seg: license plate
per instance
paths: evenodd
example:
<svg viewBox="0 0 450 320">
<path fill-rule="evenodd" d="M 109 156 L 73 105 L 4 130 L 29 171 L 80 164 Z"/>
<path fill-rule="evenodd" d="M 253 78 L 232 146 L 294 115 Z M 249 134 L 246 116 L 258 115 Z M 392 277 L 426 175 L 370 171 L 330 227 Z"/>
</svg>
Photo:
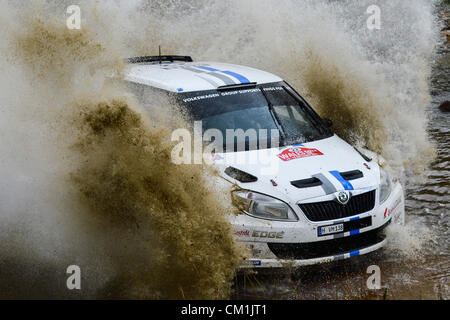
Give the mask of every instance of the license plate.
<svg viewBox="0 0 450 320">
<path fill-rule="evenodd" d="M 344 224 L 342 223 L 340 224 L 338 224 L 320 227 L 318 229 L 318 234 L 319 236 L 323 236 L 331 234 L 339 233 L 344 232 Z"/>
</svg>

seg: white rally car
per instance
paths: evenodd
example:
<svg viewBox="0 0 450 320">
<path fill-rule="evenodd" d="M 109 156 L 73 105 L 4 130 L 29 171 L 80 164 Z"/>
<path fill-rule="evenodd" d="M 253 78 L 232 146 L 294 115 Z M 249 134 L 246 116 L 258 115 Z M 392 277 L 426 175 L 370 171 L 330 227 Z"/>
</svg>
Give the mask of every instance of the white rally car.
<svg viewBox="0 0 450 320">
<path fill-rule="evenodd" d="M 223 144 L 223 151 L 213 154 L 214 162 L 221 170 L 224 178 L 234 185 L 233 197 L 243 214 L 229 215 L 236 239 L 246 243 L 253 255 L 245 262 L 247 267 L 266 267 L 301 266 L 348 258 L 369 253 L 381 248 L 386 240 L 383 230 L 391 221 L 402 222 L 404 218 L 404 198 L 401 183 L 391 181 L 385 170 L 381 168 L 380 159 L 368 150 L 358 150 L 341 139 L 330 130 L 331 120 L 322 119 L 295 90 L 279 77 L 266 72 L 247 67 L 229 64 L 208 62 L 194 62 L 187 55 L 128 58 L 129 66 L 125 79 L 141 96 L 146 90 L 163 92 L 176 97 L 194 121 L 202 121 L 202 132 L 212 129 L 228 137 L 228 130 L 265 130 L 270 133 L 265 136 L 248 134 Z M 265 162 L 236 161 L 236 154 L 259 156 L 264 152 Z"/>
</svg>

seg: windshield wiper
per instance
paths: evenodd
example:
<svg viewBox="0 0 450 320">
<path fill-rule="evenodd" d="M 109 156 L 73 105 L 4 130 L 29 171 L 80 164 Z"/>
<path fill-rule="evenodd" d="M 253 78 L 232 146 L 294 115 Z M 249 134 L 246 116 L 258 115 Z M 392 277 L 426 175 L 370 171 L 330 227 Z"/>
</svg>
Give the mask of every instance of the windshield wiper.
<svg viewBox="0 0 450 320">
<path fill-rule="evenodd" d="M 285 145 L 286 137 L 285 131 L 283 126 L 276 113 L 273 107 L 273 105 L 268 98 L 262 87 L 260 87 L 261 92 L 263 95 L 268 105 L 268 108 L 273 120 L 278 128 L 279 132 L 281 133 L 280 138 L 281 141 L 280 146 L 284 146 Z"/>
</svg>

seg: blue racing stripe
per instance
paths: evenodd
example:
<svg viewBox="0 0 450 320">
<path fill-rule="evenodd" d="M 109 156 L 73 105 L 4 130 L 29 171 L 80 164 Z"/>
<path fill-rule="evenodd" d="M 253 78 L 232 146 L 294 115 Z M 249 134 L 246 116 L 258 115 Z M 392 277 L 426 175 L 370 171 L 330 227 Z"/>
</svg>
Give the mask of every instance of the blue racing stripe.
<svg viewBox="0 0 450 320">
<path fill-rule="evenodd" d="M 209 71 L 214 72 L 220 72 L 226 74 L 235 78 L 242 84 L 250 83 L 249 79 L 242 75 L 231 71 L 224 71 L 217 69 L 205 66 L 195 66 L 198 68 Z"/>
<path fill-rule="evenodd" d="M 354 189 L 351 183 L 343 178 L 339 172 L 340 171 L 329 171 L 343 186 L 345 190 L 354 190 Z"/>
<path fill-rule="evenodd" d="M 356 230 L 350 231 L 350 236 L 352 236 L 360 233 L 360 230 L 358 229 Z"/>
<path fill-rule="evenodd" d="M 350 218 L 350 221 L 352 221 L 360 219 L 360 217 L 358 216 L 356 217 Z"/>
<path fill-rule="evenodd" d="M 250 83 L 249 79 L 248 79 L 244 76 L 231 71 L 220 71 L 223 73 L 234 77 L 240 81 L 242 85 L 243 84 Z"/>
<path fill-rule="evenodd" d="M 350 253 L 350 257 L 357 256 L 361 253 L 359 252 L 361 251 L 358 250 L 354 251 Z"/>
<path fill-rule="evenodd" d="M 214 68 L 203 66 L 195 66 L 198 68 L 209 71 L 216 72 L 220 72 L 220 70 Z"/>
</svg>

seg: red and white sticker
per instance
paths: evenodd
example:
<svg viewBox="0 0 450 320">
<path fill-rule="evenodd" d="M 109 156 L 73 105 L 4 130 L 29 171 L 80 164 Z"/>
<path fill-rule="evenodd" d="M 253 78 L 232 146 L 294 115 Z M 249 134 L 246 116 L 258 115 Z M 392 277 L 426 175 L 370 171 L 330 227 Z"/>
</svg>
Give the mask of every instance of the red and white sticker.
<svg viewBox="0 0 450 320">
<path fill-rule="evenodd" d="M 234 234 L 235 236 L 239 236 L 243 237 L 244 236 L 249 237 L 250 235 L 250 231 L 248 230 L 237 230 L 239 231 L 235 231 Z"/>
<path fill-rule="evenodd" d="M 301 158 L 323 155 L 323 153 L 318 150 L 314 148 L 296 147 L 292 147 L 294 148 L 289 148 L 285 150 L 281 153 L 277 155 L 280 159 L 284 161 L 288 161 Z"/>
</svg>

